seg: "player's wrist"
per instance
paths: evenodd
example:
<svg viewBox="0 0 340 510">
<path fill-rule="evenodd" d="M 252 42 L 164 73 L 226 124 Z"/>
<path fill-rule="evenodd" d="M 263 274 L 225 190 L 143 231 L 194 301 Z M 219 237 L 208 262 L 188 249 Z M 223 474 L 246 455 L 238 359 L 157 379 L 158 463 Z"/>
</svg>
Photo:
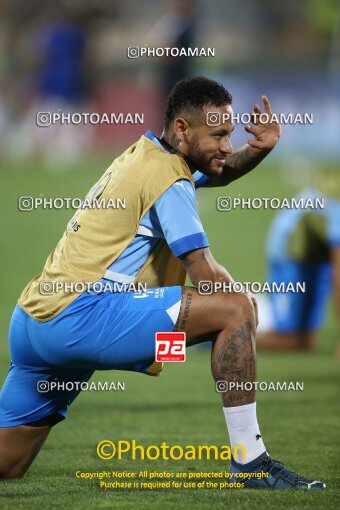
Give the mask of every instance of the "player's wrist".
<svg viewBox="0 0 340 510">
<path fill-rule="evenodd" d="M 253 159 L 258 160 L 259 158 L 263 159 L 266 156 L 272 151 L 275 146 L 274 144 L 274 146 L 270 148 L 265 147 L 259 148 L 261 147 L 255 147 L 250 145 L 248 146 L 248 150 L 249 156 Z"/>
</svg>

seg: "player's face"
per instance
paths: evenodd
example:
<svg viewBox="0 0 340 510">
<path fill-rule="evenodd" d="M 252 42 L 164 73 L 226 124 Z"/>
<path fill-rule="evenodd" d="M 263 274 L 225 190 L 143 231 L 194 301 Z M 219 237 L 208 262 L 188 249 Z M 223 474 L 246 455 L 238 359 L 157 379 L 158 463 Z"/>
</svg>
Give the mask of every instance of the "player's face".
<svg viewBox="0 0 340 510">
<path fill-rule="evenodd" d="M 218 107 L 204 107 L 204 111 L 198 114 L 196 121 L 189 130 L 185 149 L 187 157 L 192 165 L 197 169 L 208 175 L 220 175 L 222 171 L 223 166 L 226 162 L 226 157 L 232 153 L 232 146 L 230 141 L 230 137 L 234 127 L 232 120 L 233 111 L 230 105 L 226 105 Z"/>
</svg>

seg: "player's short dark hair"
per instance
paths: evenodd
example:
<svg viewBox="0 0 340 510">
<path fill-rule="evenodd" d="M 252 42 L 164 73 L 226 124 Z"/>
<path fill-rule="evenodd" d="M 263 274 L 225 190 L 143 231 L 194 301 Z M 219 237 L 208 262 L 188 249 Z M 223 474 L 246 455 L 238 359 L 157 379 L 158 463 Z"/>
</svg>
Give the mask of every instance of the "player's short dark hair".
<svg viewBox="0 0 340 510">
<path fill-rule="evenodd" d="M 200 76 L 182 80 L 177 83 L 168 96 L 165 109 L 164 122 L 164 129 L 168 130 L 171 123 L 180 113 L 194 109 L 197 110 L 202 110 L 203 106 L 209 104 L 215 106 L 230 105 L 232 102 L 232 95 L 225 89 L 223 85 L 213 80 Z"/>
</svg>

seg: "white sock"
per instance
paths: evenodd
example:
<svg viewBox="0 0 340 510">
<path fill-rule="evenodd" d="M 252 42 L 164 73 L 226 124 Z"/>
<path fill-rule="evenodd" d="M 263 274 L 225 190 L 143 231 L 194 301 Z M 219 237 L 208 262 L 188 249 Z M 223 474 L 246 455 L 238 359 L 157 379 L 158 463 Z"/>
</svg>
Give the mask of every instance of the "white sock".
<svg viewBox="0 0 340 510">
<path fill-rule="evenodd" d="M 233 452 L 235 446 L 244 446 L 246 451 L 246 458 L 243 457 L 241 449 L 237 450 L 237 458 L 233 459 L 238 463 L 243 464 L 249 463 L 266 451 L 258 425 L 256 411 L 256 403 L 235 407 L 223 407 L 230 440 L 230 444 Z"/>
</svg>

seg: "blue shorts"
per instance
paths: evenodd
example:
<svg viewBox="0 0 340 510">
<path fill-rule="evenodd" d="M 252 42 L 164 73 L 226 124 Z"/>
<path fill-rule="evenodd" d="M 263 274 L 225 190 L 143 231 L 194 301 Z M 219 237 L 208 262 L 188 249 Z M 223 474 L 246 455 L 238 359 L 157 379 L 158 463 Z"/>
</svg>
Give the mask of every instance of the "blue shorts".
<svg viewBox="0 0 340 510">
<path fill-rule="evenodd" d="M 11 362 L 8 374 L 0 393 L 0 427 L 8 427 L 36 422 L 53 414 L 58 422 L 66 417 L 68 407 L 77 396 L 81 390 L 42 392 L 43 382 L 57 381 L 62 382 L 88 381 L 95 370 L 121 369 L 146 373 L 155 359 L 155 333 L 159 331 L 173 331 L 179 312 L 182 293 L 182 287 L 174 286 L 147 290 L 146 293 L 114 293 L 106 292 L 99 294 L 85 292 L 72 303 L 57 317 L 47 322 L 40 322 L 33 319 L 17 305 L 12 316 L 9 332 L 9 339 Z"/>
<path fill-rule="evenodd" d="M 316 330 L 321 326 L 325 319 L 327 301 L 330 294 L 332 285 L 331 280 L 331 273 L 332 271 L 330 263 L 316 264 L 283 260 L 284 261 L 271 261 L 269 267 L 268 282 L 282 282 L 289 283 L 306 282 L 306 292 L 270 293 L 269 297 L 272 310 L 273 330 L 279 332 L 303 332 Z"/>
</svg>

